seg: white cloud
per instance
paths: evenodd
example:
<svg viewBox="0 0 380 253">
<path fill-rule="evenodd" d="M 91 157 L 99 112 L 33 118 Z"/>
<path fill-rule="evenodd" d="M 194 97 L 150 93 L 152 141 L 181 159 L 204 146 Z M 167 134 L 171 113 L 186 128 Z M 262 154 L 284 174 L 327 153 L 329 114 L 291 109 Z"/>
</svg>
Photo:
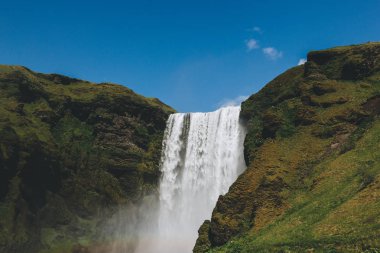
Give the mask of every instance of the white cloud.
<svg viewBox="0 0 380 253">
<path fill-rule="evenodd" d="M 262 31 L 260 27 L 255 26 L 252 30 L 255 32 L 262 33 Z"/>
<path fill-rule="evenodd" d="M 263 53 L 268 57 L 273 60 L 276 60 L 282 57 L 283 55 L 283 53 L 282 52 L 277 50 L 276 48 L 271 47 L 267 47 L 262 49 Z"/>
<path fill-rule="evenodd" d="M 299 58 L 298 65 L 302 65 L 306 63 L 307 60 L 303 58 L 301 58 L 300 60 Z"/>
<path fill-rule="evenodd" d="M 231 99 L 224 99 L 217 105 L 220 107 L 239 106 L 237 105 L 239 105 L 249 97 L 250 96 L 238 96 L 238 97 Z"/>
<path fill-rule="evenodd" d="M 262 31 L 260 27 L 256 26 L 247 30 L 250 32 L 255 32 L 261 34 L 262 34 Z"/>
<path fill-rule="evenodd" d="M 248 51 L 253 51 L 251 50 L 255 49 L 259 48 L 258 41 L 254 39 L 250 38 L 252 39 L 247 40 L 246 42 L 246 46 Z"/>
</svg>

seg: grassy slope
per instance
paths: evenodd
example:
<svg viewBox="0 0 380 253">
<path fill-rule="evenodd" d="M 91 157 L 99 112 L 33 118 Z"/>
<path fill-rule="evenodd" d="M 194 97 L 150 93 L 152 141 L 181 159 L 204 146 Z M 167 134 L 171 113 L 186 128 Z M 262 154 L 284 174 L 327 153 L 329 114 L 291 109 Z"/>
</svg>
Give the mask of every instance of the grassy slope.
<svg viewBox="0 0 380 253">
<path fill-rule="evenodd" d="M 337 48 L 328 50 L 312 52 L 308 55 L 308 64 L 289 70 L 272 81 L 262 90 L 247 100 L 242 107 L 242 117 L 247 121 L 248 133 L 245 143 L 245 150 L 249 168 L 237 180 L 226 195 L 220 198 L 214 210 L 211 222 L 204 223 L 194 252 L 291 252 L 365 252 L 378 252 L 380 248 L 380 105 L 380 43 L 371 43 L 363 45 Z"/>
<path fill-rule="evenodd" d="M 138 201 L 146 194 L 154 192 L 159 174 L 158 167 L 162 138 L 167 116 L 174 111 L 156 99 L 145 98 L 122 86 L 107 83 L 97 84 L 58 75 L 46 75 L 33 72 L 23 67 L 1 65 L 0 71 L 0 252 L 36 252 L 43 249 L 49 252 L 70 252 L 73 244 L 85 244 L 97 238 L 105 216 L 111 216 L 116 206 L 131 205 Z"/>
</svg>

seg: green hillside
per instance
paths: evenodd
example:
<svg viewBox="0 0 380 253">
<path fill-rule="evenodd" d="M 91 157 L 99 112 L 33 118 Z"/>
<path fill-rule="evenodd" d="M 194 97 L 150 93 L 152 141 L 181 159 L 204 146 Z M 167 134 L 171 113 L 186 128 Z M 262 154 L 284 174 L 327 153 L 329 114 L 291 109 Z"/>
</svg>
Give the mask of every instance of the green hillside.
<svg viewBox="0 0 380 253">
<path fill-rule="evenodd" d="M 380 43 L 368 43 L 368 44 L 340 47 L 319 51 L 309 52 L 307 64 L 291 69 L 280 75 L 243 103 L 241 117 L 246 123 L 248 132 L 245 142 L 245 155 L 248 168 L 236 181 L 225 196 L 221 196 L 213 212 L 211 221 L 206 221 L 199 230 L 199 237 L 193 252 L 361 252 L 380 252 L 380 246 Z"/>
<path fill-rule="evenodd" d="M 155 99 L 145 98 L 122 86 L 108 83 L 96 84 L 55 74 L 40 74 L 23 67 L 1 65 L 0 71 L 0 252 L 71 252 L 72 247 L 80 247 L 85 246 L 95 240 L 103 240 L 101 232 L 105 222 L 122 207 L 133 206 L 146 194 L 155 194 L 159 173 L 158 165 L 160 157 L 161 144 L 167 117 L 174 110 Z"/>
</svg>

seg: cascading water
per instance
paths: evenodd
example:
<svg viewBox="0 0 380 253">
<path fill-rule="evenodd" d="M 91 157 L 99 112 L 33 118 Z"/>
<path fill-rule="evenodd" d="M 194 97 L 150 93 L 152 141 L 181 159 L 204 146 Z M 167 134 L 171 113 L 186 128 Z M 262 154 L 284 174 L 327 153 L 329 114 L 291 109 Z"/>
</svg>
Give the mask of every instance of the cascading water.
<svg viewBox="0 0 380 253">
<path fill-rule="evenodd" d="M 230 185 L 235 181 L 237 177 L 245 168 L 243 153 L 243 143 L 245 135 L 245 129 L 239 122 L 240 107 L 224 107 L 214 112 L 206 113 L 178 113 L 170 115 L 165 132 L 161 162 L 162 178 L 160 184 L 160 197 L 157 218 L 157 229 L 150 228 L 149 232 L 148 241 L 142 239 L 137 250 L 140 253 L 184 253 L 191 252 L 198 235 L 197 230 L 205 219 L 210 219 L 211 214 L 219 195 L 226 193 Z"/>
</svg>

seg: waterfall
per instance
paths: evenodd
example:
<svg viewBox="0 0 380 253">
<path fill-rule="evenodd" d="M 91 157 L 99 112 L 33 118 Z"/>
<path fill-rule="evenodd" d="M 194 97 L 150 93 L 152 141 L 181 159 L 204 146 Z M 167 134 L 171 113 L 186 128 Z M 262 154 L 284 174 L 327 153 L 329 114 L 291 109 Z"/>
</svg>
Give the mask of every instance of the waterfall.
<svg viewBox="0 0 380 253">
<path fill-rule="evenodd" d="M 210 219 L 212 211 L 219 196 L 226 193 L 231 185 L 245 168 L 243 153 L 243 145 L 245 134 L 245 129 L 239 122 L 240 106 L 235 107 L 225 107 L 209 113 L 177 113 L 170 115 L 165 131 L 161 161 L 162 178 L 159 187 L 160 198 L 157 213 L 157 229 L 150 228 L 148 239 L 142 239 L 137 250 L 140 253 L 186 253 L 191 252 L 198 235 L 198 229 L 205 219 Z"/>
</svg>

